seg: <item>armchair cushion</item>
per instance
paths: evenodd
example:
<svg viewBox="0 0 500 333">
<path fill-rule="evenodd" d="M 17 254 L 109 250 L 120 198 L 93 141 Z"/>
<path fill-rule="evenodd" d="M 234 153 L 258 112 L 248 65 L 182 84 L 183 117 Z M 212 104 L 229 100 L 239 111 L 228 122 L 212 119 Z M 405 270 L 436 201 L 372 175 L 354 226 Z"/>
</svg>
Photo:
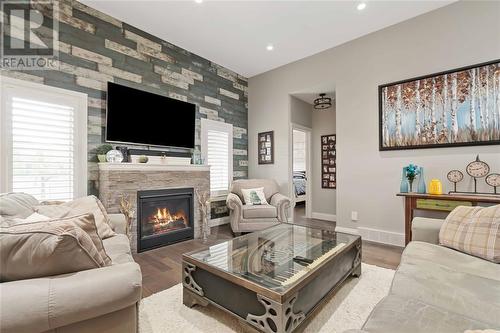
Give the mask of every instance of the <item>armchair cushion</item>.
<svg viewBox="0 0 500 333">
<path fill-rule="evenodd" d="M 237 180 L 232 183 L 230 191 L 238 196 L 243 201 L 243 194 L 241 189 L 251 189 L 263 187 L 266 200 L 269 202 L 270 199 L 274 194 L 279 192 L 279 187 L 276 181 L 269 179 L 244 179 L 240 180 Z"/>
<path fill-rule="evenodd" d="M 271 205 L 244 205 L 243 208 L 243 216 L 245 219 L 262 218 L 276 218 L 278 213 L 276 207 Z"/>
</svg>

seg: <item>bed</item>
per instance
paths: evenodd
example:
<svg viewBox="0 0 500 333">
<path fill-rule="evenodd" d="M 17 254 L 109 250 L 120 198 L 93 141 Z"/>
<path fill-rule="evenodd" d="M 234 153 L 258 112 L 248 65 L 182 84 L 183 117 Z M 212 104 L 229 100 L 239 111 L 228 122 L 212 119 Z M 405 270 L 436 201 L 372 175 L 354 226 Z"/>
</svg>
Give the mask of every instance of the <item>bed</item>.
<svg viewBox="0 0 500 333">
<path fill-rule="evenodd" d="M 307 180 L 305 171 L 296 171 L 294 172 L 293 173 L 293 181 L 295 193 L 295 198 L 296 198 L 295 202 L 301 202 L 305 201 L 306 197 L 306 186 Z"/>
</svg>

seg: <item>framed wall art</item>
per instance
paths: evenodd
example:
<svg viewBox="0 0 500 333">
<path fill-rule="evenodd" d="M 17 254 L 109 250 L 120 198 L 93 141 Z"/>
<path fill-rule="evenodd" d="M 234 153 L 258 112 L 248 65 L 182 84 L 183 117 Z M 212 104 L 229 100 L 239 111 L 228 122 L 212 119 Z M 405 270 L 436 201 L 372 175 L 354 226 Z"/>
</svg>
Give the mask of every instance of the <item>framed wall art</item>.
<svg viewBox="0 0 500 333">
<path fill-rule="evenodd" d="M 480 145 L 500 144 L 500 59 L 490 62 L 387 84 L 379 86 L 379 150 L 391 150 Z"/>
<path fill-rule="evenodd" d="M 258 133 L 258 164 L 274 164 L 274 131 L 269 131 L 265 132 Z"/>
<path fill-rule="evenodd" d="M 321 178 L 322 188 L 332 189 L 336 189 L 336 135 L 334 134 L 327 135 L 321 136 L 321 155 L 322 159 L 321 168 L 322 166 Z"/>
</svg>

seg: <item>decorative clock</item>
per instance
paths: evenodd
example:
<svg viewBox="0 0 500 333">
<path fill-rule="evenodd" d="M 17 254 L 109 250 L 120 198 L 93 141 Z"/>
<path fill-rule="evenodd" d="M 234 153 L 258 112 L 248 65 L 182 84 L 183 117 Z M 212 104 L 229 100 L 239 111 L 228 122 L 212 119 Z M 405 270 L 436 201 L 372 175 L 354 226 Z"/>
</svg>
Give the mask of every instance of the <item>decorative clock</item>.
<svg viewBox="0 0 500 333">
<path fill-rule="evenodd" d="M 447 179 L 454 184 L 454 190 L 448 193 L 481 194 L 500 195 L 500 193 L 497 193 L 497 189 L 500 185 L 500 173 L 490 173 L 490 166 L 485 162 L 480 160 L 479 155 L 477 155 L 475 160 L 470 162 L 466 167 L 466 171 L 468 175 L 472 177 L 474 181 L 474 192 L 468 191 L 462 192 L 457 190 L 457 183 L 461 182 L 464 178 L 464 174 L 459 170 L 453 170 L 449 171 L 447 175 Z M 485 181 L 489 186 L 493 187 L 493 193 L 483 193 L 477 191 L 477 180 L 486 176 Z"/>
<path fill-rule="evenodd" d="M 498 194 L 497 191 L 497 187 L 499 187 L 500 185 L 500 174 L 498 173 L 490 173 L 485 179 L 486 183 L 490 186 L 492 186 L 494 190 L 494 194 Z"/>
<path fill-rule="evenodd" d="M 466 172 L 474 179 L 474 193 L 477 193 L 477 179 L 480 178 L 484 177 L 489 174 L 490 169 L 489 165 L 479 159 L 479 155 L 477 155 L 476 160 L 469 163 L 466 168 Z"/>
<path fill-rule="evenodd" d="M 479 159 L 479 155 L 477 155 L 476 160 L 469 163 L 466 168 L 466 171 L 471 177 L 476 178 L 480 178 L 484 177 L 489 173 L 490 169 L 489 165 Z"/>
<path fill-rule="evenodd" d="M 454 183 L 454 191 L 452 192 L 456 192 L 457 190 L 457 183 L 463 180 L 464 176 L 462 172 L 458 170 L 452 170 L 447 173 L 447 178 L 450 182 Z"/>
</svg>

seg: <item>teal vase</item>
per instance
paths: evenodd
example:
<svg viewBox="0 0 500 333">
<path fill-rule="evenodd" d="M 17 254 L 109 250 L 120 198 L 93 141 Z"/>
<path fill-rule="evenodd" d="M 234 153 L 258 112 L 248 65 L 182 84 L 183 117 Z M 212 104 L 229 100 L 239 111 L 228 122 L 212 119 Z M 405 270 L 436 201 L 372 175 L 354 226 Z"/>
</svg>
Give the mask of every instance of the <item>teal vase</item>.
<svg viewBox="0 0 500 333">
<path fill-rule="evenodd" d="M 421 194 L 425 194 L 426 192 L 426 186 L 424 174 L 424 168 L 422 167 L 420 167 L 419 180 L 417 188 L 417 192 Z"/>
<path fill-rule="evenodd" d="M 406 176 L 406 167 L 403 167 L 402 172 L 401 182 L 400 187 L 400 193 L 408 193 L 409 189 L 409 185 Z"/>
</svg>

